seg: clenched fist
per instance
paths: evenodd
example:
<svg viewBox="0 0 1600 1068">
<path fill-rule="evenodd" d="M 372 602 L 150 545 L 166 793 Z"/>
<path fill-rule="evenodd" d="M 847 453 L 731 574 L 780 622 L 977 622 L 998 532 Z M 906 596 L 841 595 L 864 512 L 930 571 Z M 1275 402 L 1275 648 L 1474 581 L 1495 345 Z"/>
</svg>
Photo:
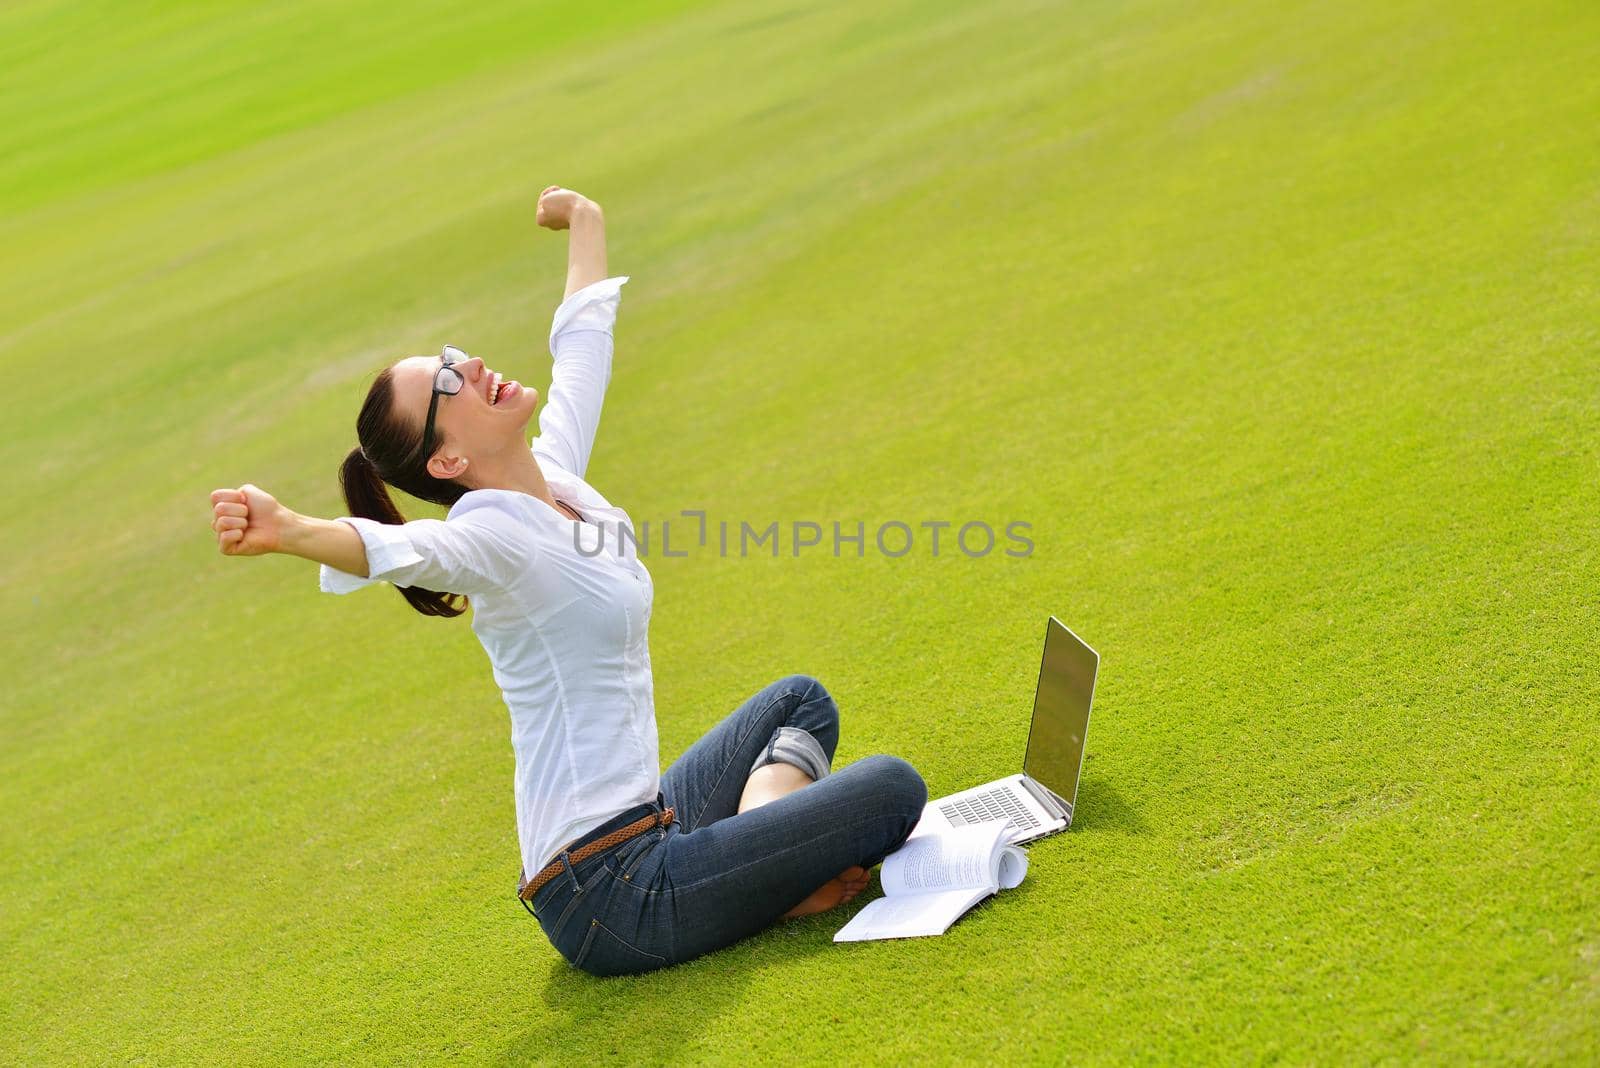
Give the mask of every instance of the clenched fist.
<svg viewBox="0 0 1600 1068">
<path fill-rule="evenodd" d="M 236 489 L 224 488 L 214 490 L 211 495 L 213 515 L 212 525 L 217 537 L 219 551 L 225 555 L 250 556 L 281 551 L 284 531 L 292 514 L 271 495 L 250 483 Z"/>
<path fill-rule="evenodd" d="M 570 225 L 573 212 L 583 205 L 598 206 L 576 191 L 553 185 L 544 189 L 539 196 L 536 212 L 536 221 L 539 226 L 555 230 L 567 229 Z"/>
</svg>

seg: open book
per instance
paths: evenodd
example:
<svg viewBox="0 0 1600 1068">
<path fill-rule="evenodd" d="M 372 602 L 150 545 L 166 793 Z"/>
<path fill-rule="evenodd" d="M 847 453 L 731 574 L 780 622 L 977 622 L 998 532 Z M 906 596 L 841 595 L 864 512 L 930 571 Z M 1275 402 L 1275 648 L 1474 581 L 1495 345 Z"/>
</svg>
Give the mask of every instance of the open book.
<svg viewBox="0 0 1600 1068">
<path fill-rule="evenodd" d="M 1026 851 L 1010 843 L 1016 828 L 1005 820 L 914 834 L 901 848 L 885 858 L 880 874 L 886 896 L 868 904 L 834 935 L 834 942 L 940 935 L 977 903 L 1002 889 L 1018 886 L 1027 871 Z"/>
</svg>

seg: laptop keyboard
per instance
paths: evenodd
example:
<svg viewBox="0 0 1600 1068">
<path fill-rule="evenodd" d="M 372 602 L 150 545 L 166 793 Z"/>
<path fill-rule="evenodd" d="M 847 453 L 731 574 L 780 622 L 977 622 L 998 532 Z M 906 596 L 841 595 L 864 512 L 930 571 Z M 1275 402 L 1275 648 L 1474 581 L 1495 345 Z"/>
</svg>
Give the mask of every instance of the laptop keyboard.
<svg viewBox="0 0 1600 1068">
<path fill-rule="evenodd" d="M 1040 824 L 1033 814 L 1013 797 L 1010 791 L 1002 786 L 992 790 L 940 805 L 940 811 L 954 826 L 1010 819 L 1018 829 L 1025 831 L 1037 828 Z"/>
</svg>

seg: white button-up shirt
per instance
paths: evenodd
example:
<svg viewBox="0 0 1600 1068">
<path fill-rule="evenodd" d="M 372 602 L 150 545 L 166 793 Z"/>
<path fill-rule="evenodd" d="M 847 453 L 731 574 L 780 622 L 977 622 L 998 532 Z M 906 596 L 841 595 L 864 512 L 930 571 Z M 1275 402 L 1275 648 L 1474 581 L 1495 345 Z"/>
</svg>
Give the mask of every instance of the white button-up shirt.
<svg viewBox="0 0 1600 1068">
<path fill-rule="evenodd" d="M 538 498 L 517 491 L 486 489 L 465 493 L 443 519 L 419 519 L 398 526 L 344 516 L 362 536 L 370 574 L 365 579 L 322 566 L 321 589 L 342 594 L 379 581 L 469 596 L 473 628 L 487 653 L 510 715 L 515 764 L 514 794 L 522 863 L 528 878 L 551 861 L 563 845 L 630 807 L 655 800 L 659 789 L 658 741 L 647 633 L 653 598 L 653 580 L 637 555 L 631 519 L 583 480 L 611 371 L 615 316 L 625 275 L 587 285 L 564 300 L 555 313 L 550 338 L 554 374 L 532 447 L 552 494 L 588 521 L 579 525 Z"/>
</svg>

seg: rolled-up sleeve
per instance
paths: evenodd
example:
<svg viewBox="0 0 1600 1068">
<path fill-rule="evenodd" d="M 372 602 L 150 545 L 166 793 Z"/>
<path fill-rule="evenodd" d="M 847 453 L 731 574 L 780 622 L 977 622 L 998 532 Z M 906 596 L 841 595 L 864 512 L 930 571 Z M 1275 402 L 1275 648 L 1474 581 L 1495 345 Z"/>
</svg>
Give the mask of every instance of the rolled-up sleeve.
<svg viewBox="0 0 1600 1068">
<path fill-rule="evenodd" d="M 544 453 L 565 469 L 581 477 L 585 474 L 596 436 L 606 388 L 610 380 L 613 350 L 613 330 L 620 300 L 620 289 L 630 276 L 616 276 L 586 286 L 565 299 L 554 314 L 549 344 L 554 361 L 551 385 L 539 418 L 540 435 L 533 444 L 534 451 Z"/>
<path fill-rule="evenodd" d="M 384 580 L 396 586 L 473 596 L 510 586 L 533 564 L 534 544 L 530 530 L 515 517 L 494 508 L 478 508 L 448 520 L 418 519 L 397 526 L 359 517 L 340 517 L 358 532 L 365 547 L 369 574 L 365 578 L 322 565 L 320 573 L 320 590 L 343 595 Z"/>
</svg>

